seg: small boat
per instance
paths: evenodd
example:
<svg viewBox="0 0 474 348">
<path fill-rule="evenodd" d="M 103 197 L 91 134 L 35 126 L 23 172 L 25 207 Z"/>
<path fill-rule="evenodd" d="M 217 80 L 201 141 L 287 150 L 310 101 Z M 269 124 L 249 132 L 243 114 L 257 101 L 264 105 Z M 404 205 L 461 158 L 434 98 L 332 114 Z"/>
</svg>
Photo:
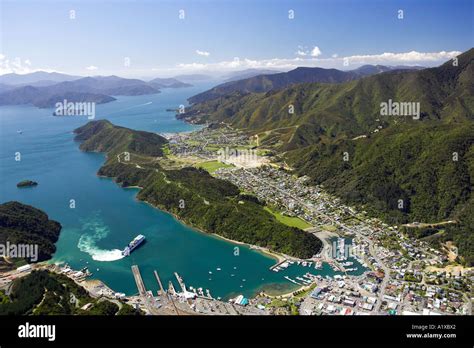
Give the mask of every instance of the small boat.
<svg viewBox="0 0 474 348">
<path fill-rule="evenodd" d="M 210 274 L 212 274 L 212 271 L 207 272 Z"/>
<path fill-rule="evenodd" d="M 217 271 L 221 271 L 221 268 L 217 267 L 219 268 L 216 268 Z"/>
</svg>

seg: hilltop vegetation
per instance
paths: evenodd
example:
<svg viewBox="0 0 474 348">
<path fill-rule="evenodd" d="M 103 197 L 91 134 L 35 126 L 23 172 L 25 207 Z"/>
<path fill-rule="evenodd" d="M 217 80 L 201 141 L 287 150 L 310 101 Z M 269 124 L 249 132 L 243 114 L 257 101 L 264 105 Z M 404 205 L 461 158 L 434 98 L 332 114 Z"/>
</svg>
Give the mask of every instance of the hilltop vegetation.
<svg viewBox="0 0 474 348">
<path fill-rule="evenodd" d="M 369 133 L 380 127 L 385 128 L 391 125 L 403 123 L 418 124 L 419 122 L 408 117 L 380 116 L 380 103 L 389 101 L 419 102 L 421 106 L 421 121 L 436 120 L 447 122 L 474 121 L 474 49 L 459 56 L 458 67 L 450 61 L 439 67 L 417 71 L 401 71 L 388 72 L 345 83 L 335 84 L 311 83 L 302 83 L 280 90 L 274 90 L 264 93 L 253 93 L 233 92 L 209 101 L 193 105 L 186 113 L 177 116 L 198 122 L 224 122 L 240 129 L 246 129 L 251 133 L 261 133 L 284 127 L 293 127 L 291 137 L 277 139 L 282 143 L 281 150 L 313 144 L 319 141 L 351 137 Z M 289 112 L 290 106 L 294 107 L 294 113 Z"/>
<path fill-rule="evenodd" d="M 4 300 L 0 304 L 0 315 L 113 315 L 125 313 L 128 314 L 140 314 L 134 308 L 123 303 L 119 313 L 119 306 L 113 302 L 95 299 L 89 296 L 86 290 L 64 275 L 53 273 L 46 271 L 33 271 L 32 273 L 24 277 L 16 279 L 12 286 L 10 296 L 3 295 Z M 92 308 L 87 311 L 80 308 L 89 303 L 93 304 Z"/>
<path fill-rule="evenodd" d="M 263 71 L 258 74 L 237 80 L 233 79 L 230 81 L 219 85 L 207 91 L 201 93 L 189 98 L 189 103 L 199 103 L 211 100 L 234 92 L 247 93 L 252 93 L 267 92 L 271 90 L 276 90 L 288 87 L 296 84 L 313 82 L 326 83 L 338 83 L 350 81 L 358 79 L 362 77 L 382 72 L 394 70 L 413 69 L 409 67 L 392 67 L 377 65 L 378 66 L 366 65 L 354 70 L 348 71 L 343 71 L 335 69 L 327 69 L 316 67 L 299 67 L 290 71 L 277 73 L 270 71 Z"/>
<path fill-rule="evenodd" d="M 162 147 L 167 143 L 166 139 L 157 134 L 140 131 L 132 131 L 123 127 L 116 126 L 106 120 L 100 120 L 91 122 L 75 130 L 76 136 L 75 140 L 83 141 L 79 148 L 84 151 L 109 152 L 117 155 L 124 152 L 137 153 L 148 156 L 163 156 L 163 151 Z"/>
<path fill-rule="evenodd" d="M 17 202 L 7 202 L 0 205 L 0 244 L 4 244 L 8 241 L 11 244 L 34 244 L 38 245 L 38 260 L 33 260 L 36 262 L 43 261 L 51 258 L 52 254 L 56 251 L 55 242 L 58 240 L 61 227 L 59 223 L 53 220 L 49 220 L 48 215 L 40 210 L 28 205 Z"/>
<path fill-rule="evenodd" d="M 439 241 L 454 240 L 465 263 L 474 264 L 474 220 L 473 215 L 474 150 L 474 48 L 458 56 L 457 65 L 449 61 L 439 67 L 415 71 L 392 71 L 338 84 L 305 83 L 263 93 L 247 93 L 233 92 L 193 106 L 180 117 L 195 122 L 222 122 L 260 136 L 262 146 L 273 148 L 299 175 L 309 175 L 313 181 L 341 197 L 347 202 L 359 205 L 393 224 L 411 221 L 436 222 L 452 219 L 459 223 L 447 227 L 445 232 L 437 237 Z M 420 102 L 420 120 L 407 116 L 381 116 L 380 103 L 389 101 Z M 291 106 L 295 113 L 288 112 Z"/>
<path fill-rule="evenodd" d="M 81 149 L 88 151 L 103 151 L 108 153 L 108 161 L 99 171 L 99 175 L 112 177 L 123 186 L 138 186 L 142 188 L 137 197 L 177 216 L 185 222 L 204 231 L 242 242 L 261 246 L 276 251 L 303 258 L 309 258 L 321 249 L 321 240 L 297 228 L 287 226 L 281 223 L 260 204 L 241 195 L 238 188 L 231 183 L 212 177 L 206 170 L 189 167 L 178 170 L 164 170 L 151 156 L 162 154 L 162 149 L 157 146 L 165 142 L 153 133 L 140 132 L 112 125 L 109 121 L 93 121 L 75 130 L 78 140 L 82 140 Z M 115 155 L 126 150 L 131 152 L 130 162 L 118 161 Z"/>
</svg>

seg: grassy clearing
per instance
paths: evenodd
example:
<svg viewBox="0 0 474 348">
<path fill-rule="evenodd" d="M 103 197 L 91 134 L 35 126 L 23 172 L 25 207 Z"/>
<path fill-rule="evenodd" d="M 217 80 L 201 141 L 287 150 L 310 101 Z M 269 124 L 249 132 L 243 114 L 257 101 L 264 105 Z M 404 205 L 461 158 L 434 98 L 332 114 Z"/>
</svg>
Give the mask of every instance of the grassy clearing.
<svg viewBox="0 0 474 348">
<path fill-rule="evenodd" d="M 212 173 L 217 170 L 217 169 L 222 168 L 232 167 L 233 165 L 226 164 L 218 161 L 206 161 L 208 162 L 203 162 L 195 164 L 195 167 L 204 169 L 210 173 Z"/>
<path fill-rule="evenodd" d="M 330 231 L 328 232 L 333 232 L 337 231 L 337 227 L 333 225 L 324 225 L 320 228 L 323 230 Z"/>
<path fill-rule="evenodd" d="M 297 217 L 292 217 L 286 216 L 280 213 L 275 211 L 268 207 L 263 208 L 266 210 L 276 217 L 277 220 L 284 224 L 288 226 L 295 227 L 302 229 L 308 228 L 313 226 L 311 225 L 305 221 Z"/>
</svg>

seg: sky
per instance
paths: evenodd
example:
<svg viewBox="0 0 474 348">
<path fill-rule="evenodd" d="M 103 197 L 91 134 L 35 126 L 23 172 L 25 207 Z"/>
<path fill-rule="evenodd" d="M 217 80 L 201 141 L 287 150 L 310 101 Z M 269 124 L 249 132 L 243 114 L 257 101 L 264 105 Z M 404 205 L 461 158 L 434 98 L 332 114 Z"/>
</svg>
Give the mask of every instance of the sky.
<svg viewBox="0 0 474 348">
<path fill-rule="evenodd" d="M 78 75 L 116 75 L 134 77 L 162 77 L 193 73 L 221 74 L 227 72 L 254 68 L 286 71 L 299 66 L 315 66 L 348 70 L 364 64 L 409 65 L 436 66 L 473 47 L 474 36 L 472 0 L 226 0 L 83 1 L 26 0 L 22 1 L 0 0 L 0 73 L 26 73 L 40 70 L 55 71 Z"/>
</svg>

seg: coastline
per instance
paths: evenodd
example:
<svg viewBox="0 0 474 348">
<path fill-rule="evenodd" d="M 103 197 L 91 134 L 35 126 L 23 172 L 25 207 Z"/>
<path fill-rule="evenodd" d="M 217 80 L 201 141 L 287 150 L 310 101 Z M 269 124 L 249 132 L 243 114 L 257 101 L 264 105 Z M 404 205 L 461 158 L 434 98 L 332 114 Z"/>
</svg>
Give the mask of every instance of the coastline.
<svg viewBox="0 0 474 348">
<path fill-rule="evenodd" d="M 244 245 L 248 247 L 252 250 L 259 252 L 265 256 L 272 258 L 276 261 L 272 267 L 281 263 L 289 259 L 297 260 L 297 258 L 275 252 L 267 248 L 256 245 L 243 242 L 227 238 L 216 233 L 207 232 L 193 225 L 188 223 L 175 214 L 156 206 L 149 202 L 145 200 L 141 200 L 137 199 L 137 201 L 143 202 L 149 205 L 153 208 L 170 215 L 177 221 L 183 225 L 194 230 L 198 232 L 224 240 L 230 243 L 240 245 Z M 138 186 L 123 186 L 115 181 L 114 178 L 102 175 L 97 175 L 98 177 L 103 178 L 109 179 L 119 186 L 124 189 L 138 189 L 140 190 L 144 188 Z"/>
<path fill-rule="evenodd" d="M 275 260 L 276 261 L 275 265 L 279 264 L 289 258 L 283 255 L 284 254 L 279 254 L 268 249 L 263 247 L 243 242 L 230 239 L 215 233 L 210 233 L 203 230 L 184 221 L 180 217 L 173 213 L 156 206 L 149 202 L 144 200 L 142 201 L 139 202 L 144 202 L 152 207 L 172 216 L 176 221 L 185 226 L 205 235 L 221 239 L 232 244 L 243 245 L 247 246 L 247 247 Z M 126 188 L 131 188 L 130 186 Z"/>
</svg>

